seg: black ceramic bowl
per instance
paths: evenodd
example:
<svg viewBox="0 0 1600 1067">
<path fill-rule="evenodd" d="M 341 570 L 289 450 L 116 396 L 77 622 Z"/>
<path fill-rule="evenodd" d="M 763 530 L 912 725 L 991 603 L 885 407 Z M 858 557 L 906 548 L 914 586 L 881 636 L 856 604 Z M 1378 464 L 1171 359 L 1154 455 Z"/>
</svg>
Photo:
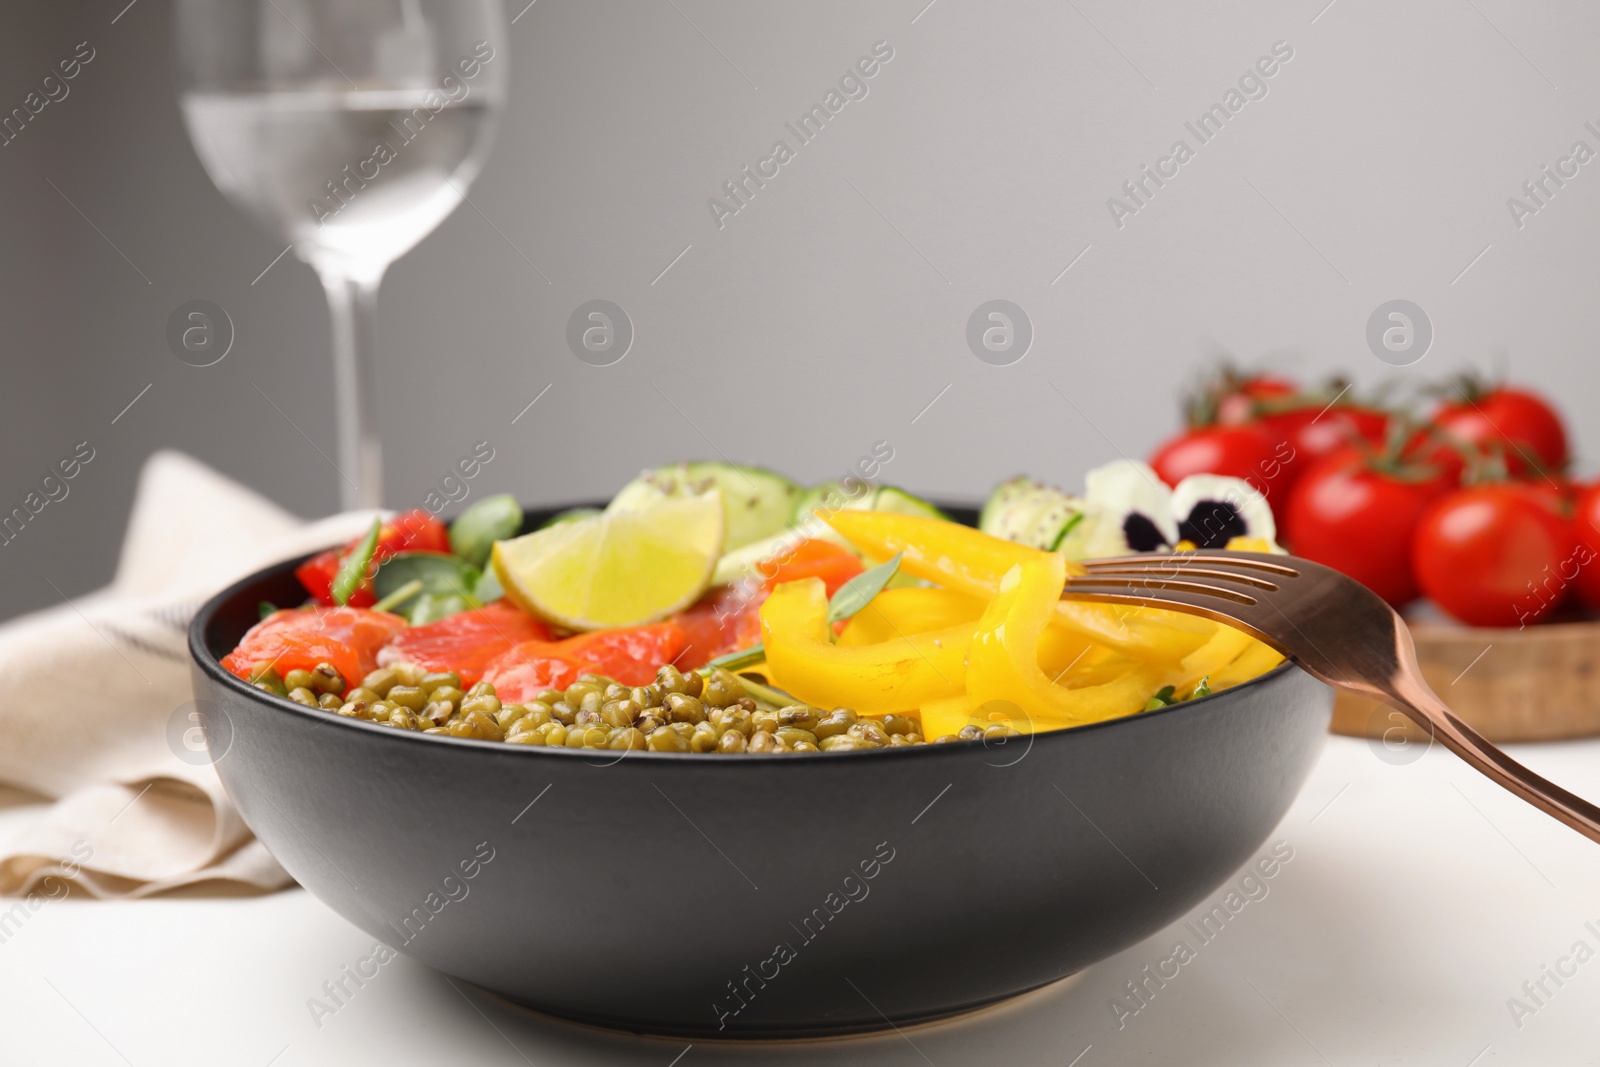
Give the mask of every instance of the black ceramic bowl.
<svg viewBox="0 0 1600 1067">
<path fill-rule="evenodd" d="M 267 602 L 296 603 L 295 561 L 264 570 L 218 595 L 198 613 L 189 632 L 196 690 L 223 782 L 251 828 L 304 887 L 376 939 L 437 969 L 539 1010 L 608 1027 L 696 1036 L 778 1037 L 863 1031 L 959 1013 L 1052 982 L 1110 955 L 1168 924 L 1224 882 L 1261 845 L 1293 800 L 1321 748 L 1331 713 L 1331 690 L 1291 665 L 1204 699 L 1116 721 L 993 744 L 973 742 L 867 752 L 776 757 L 720 757 L 550 749 L 422 736 L 305 708 L 251 687 L 218 666 Z"/>
</svg>

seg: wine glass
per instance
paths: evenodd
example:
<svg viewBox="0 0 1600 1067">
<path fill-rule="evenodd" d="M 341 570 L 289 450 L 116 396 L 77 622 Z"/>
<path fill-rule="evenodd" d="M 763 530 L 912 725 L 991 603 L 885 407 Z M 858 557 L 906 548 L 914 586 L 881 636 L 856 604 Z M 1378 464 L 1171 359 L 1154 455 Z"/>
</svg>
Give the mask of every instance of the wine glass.
<svg viewBox="0 0 1600 1067">
<path fill-rule="evenodd" d="M 377 289 L 388 265 L 419 242 L 461 203 L 483 160 L 505 100 L 509 57 L 500 0 L 176 0 L 175 75 L 185 121 L 198 155 L 219 190 L 263 225 L 282 236 L 318 273 L 327 293 L 332 323 L 342 504 L 347 508 L 380 506 L 382 495 L 380 444 L 374 423 Z"/>
</svg>

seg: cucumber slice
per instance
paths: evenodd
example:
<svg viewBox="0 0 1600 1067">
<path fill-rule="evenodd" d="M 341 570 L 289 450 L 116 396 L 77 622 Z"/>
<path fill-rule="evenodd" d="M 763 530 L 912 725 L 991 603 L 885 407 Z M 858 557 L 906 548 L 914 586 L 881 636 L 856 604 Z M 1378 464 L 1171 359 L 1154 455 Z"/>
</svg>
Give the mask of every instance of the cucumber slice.
<svg viewBox="0 0 1600 1067">
<path fill-rule="evenodd" d="M 1018 476 L 998 484 L 980 511 L 978 525 L 980 531 L 998 536 L 996 529 L 1000 517 L 1016 500 L 1047 487 L 1026 476 Z"/>
<path fill-rule="evenodd" d="M 1067 537 L 1083 518 L 1083 500 L 1027 478 L 1017 478 L 1001 484 L 994 492 L 980 513 L 979 529 L 994 536 L 1047 551 L 1060 551 Z"/>
<path fill-rule="evenodd" d="M 875 490 L 864 482 L 855 482 L 853 494 L 851 488 L 838 481 L 827 481 L 808 488 L 797 497 L 790 519 L 791 525 L 806 524 L 816 510 L 864 509 L 872 498 Z"/>
<path fill-rule="evenodd" d="M 949 521 L 949 517 L 937 507 L 894 486 L 883 486 L 878 488 L 873 497 L 870 510 L 937 519 Z"/>
<path fill-rule="evenodd" d="M 791 521 L 796 524 L 803 522 L 817 509 L 847 510 L 873 510 L 943 519 L 949 518 L 937 507 L 894 486 L 871 487 L 864 483 L 856 483 L 854 494 L 841 482 L 832 481 L 819 484 L 804 491 L 797 499 Z"/>
<path fill-rule="evenodd" d="M 699 495 L 715 487 L 721 491 L 726 511 L 726 550 L 731 551 L 771 536 L 783 530 L 789 520 L 801 488 L 789 479 L 765 469 L 718 462 L 685 462 L 644 471 L 614 497 L 608 511 L 640 510 L 665 498 Z"/>
</svg>

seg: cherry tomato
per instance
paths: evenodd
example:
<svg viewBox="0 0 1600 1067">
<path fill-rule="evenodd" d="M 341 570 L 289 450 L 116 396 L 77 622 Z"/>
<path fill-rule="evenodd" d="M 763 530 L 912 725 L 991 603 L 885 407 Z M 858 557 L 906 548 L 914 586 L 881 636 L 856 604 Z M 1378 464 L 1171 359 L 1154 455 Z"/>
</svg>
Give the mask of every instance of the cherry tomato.
<svg viewBox="0 0 1600 1067">
<path fill-rule="evenodd" d="M 503 598 L 479 608 L 403 630 L 378 653 L 378 662 L 381 667 L 399 663 L 413 663 L 432 671 L 453 671 L 459 675 L 465 688 L 480 681 L 489 662 L 513 647 L 529 640 L 550 640 L 551 634 L 548 625 Z"/>
<path fill-rule="evenodd" d="M 422 508 L 396 514 L 380 531 L 378 546 L 382 554 L 376 558 L 385 558 L 403 551 L 425 551 L 448 553 L 452 551 L 447 524 Z"/>
<path fill-rule="evenodd" d="M 1413 538 L 1414 566 L 1423 592 L 1454 617 L 1470 625 L 1506 627 L 1536 622 L 1558 607 L 1581 570 L 1574 553 L 1575 542 L 1571 526 L 1551 507 L 1549 494 L 1525 483 L 1501 482 L 1461 489 L 1435 502 L 1420 521 Z"/>
<path fill-rule="evenodd" d="M 1375 448 L 1380 447 L 1386 439 L 1389 417 L 1385 412 L 1352 406 L 1332 406 L 1322 405 L 1279 412 L 1262 417 L 1258 423 L 1274 440 L 1274 460 L 1261 469 L 1251 482 L 1268 500 L 1280 525 L 1287 521 L 1287 504 L 1295 483 L 1322 458 L 1348 445 L 1364 443 Z"/>
<path fill-rule="evenodd" d="M 281 676 L 295 669 L 311 670 L 324 661 L 336 667 L 351 686 L 376 667 L 378 650 L 406 625 L 404 619 L 391 613 L 344 607 L 279 610 L 250 629 L 236 648 L 221 661 L 224 668 L 247 681 L 253 675 L 269 668 Z"/>
<path fill-rule="evenodd" d="M 1516 476 L 1534 471 L 1560 471 L 1569 459 L 1567 437 L 1562 421 L 1553 406 L 1534 392 L 1507 386 L 1499 386 L 1485 392 L 1475 393 L 1469 388 L 1465 398 L 1445 404 L 1434 414 L 1433 423 L 1442 431 L 1467 444 L 1482 447 L 1498 447 L 1503 450 L 1508 471 Z"/>
<path fill-rule="evenodd" d="M 1467 461 L 1458 444 L 1442 437 L 1436 429 L 1425 428 L 1417 431 L 1407 443 L 1404 452 L 1405 461 L 1418 466 L 1432 468 L 1443 482 L 1452 487 L 1457 487 L 1461 484 Z"/>
<path fill-rule="evenodd" d="M 1225 371 L 1219 380 L 1207 390 L 1215 411 L 1215 421 L 1224 425 L 1239 425 L 1256 420 L 1263 401 L 1282 400 L 1299 393 L 1299 388 L 1292 380 L 1269 374 L 1258 374 L 1240 378 L 1234 373 Z"/>
<path fill-rule="evenodd" d="M 1228 426 L 1208 426 L 1192 428 L 1164 442 L 1151 457 L 1150 464 L 1167 485 L 1175 485 L 1190 474 L 1207 473 L 1236 477 L 1259 483 L 1263 473 L 1279 460 L 1273 437 L 1257 424 Z"/>
<path fill-rule="evenodd" d="M 1577 594 L 1584 605 L 1592 611 L 1600 611 L 1600 482 L 1581 490 L 1574 503 L 1572 523 L 1577 546 L 1574 557 L 1579 566 L 1576 582 Z"/>
<path fill-rule="evenodd" d="M 1362 582 L 1392 605 L 1399 606 L 1415 598 L 1418 588 L 1411 567 L 1412 533 L 1428 505 L 1450 488 L 1438 475 L 1413 477 L 1383 471 L 1358 450 L 1349 446 L 1322 459 L 1303 475 L 1290 496 L 1284 532 L 1292 552 L 1336 569 Z"/>
<path fill-rule="evenodd" d="M 1547 504 L 1557 515 L 1570 522 L 1575 519 L 1577 501 L 1587 491 L 1585 487 L 1558 473 L 1545 475 L 1531 475 L 1525 478 L 1511 479 L 1516 483 L 1524 485 Z"/>
<path fill-rule="evenodd" d="M 377 600 L 372 591 L 372 577 L 376 564 L 401 552 L 412 551 L 451 552 L 448 529 L 443 522 L 426 511 L 418 509 L 397 514 L 381 527 L 373 556 L 373 567 L 348 601 L 350 607 L 368 607 Z M 296 575 L 313 599 L 320 604 L 333 606 L 331 587 L 345 556 L 359 545 L 363 538 L 357 537 L 341 548 L 328 550 L 310 558 L 296 569 Z"/>
<path fill-rule="evenodd" d="M 1384 445 L 1391 420 L 1388 413 L 1375 409 L 1337 405 L 1315 410 L 1307 408 L 1262 420 L 1270 427 L 1275 427 L 1287 419 L 1291 421 L 1286 428 L 1288 438 L 1295 447 L 1298 459 L 1305 459 L 1307 468 L 1314 461 L 1352 443 L 1364 443 L 1375 448 Z"/>
</svg>

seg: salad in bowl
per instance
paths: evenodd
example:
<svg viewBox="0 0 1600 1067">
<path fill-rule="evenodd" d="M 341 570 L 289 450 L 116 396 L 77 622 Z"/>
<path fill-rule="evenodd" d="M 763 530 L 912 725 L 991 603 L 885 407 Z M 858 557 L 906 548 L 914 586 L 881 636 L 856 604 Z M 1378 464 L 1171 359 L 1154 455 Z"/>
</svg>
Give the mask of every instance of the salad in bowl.
<svg viewBox="0 0 1600 1067">
<path fill-rule="evenodd" d="M 725 463 L 685 462 L 645 471 L 601 508 L 572 508 L 523 533 L 523 510 L 510 496 L 489 497 L 447 523 L 420 509 L 377 520 L 363 537 L 305 560 L 294 570 L 306 599 L 293 607 L 262 603 L 260 620 L 220 662 L 229 672 L 281 698 L 334 715 L 435 736 L 528 746 L 717 755 L 841 752 L 1011 737 L 1133 715 L 1235 686 L 1278 665 L 1281 655 L 1235 627 L 1167 610 L 1061 601 L 1062 584 L 1088 559 L 1154 550 L 1228 547 L 1276 551 L 1273 515 L 1258 492 L 1242 480 L 1200 473 L 1169 488 L 1143 463 L 1123 460 L 1089 471 L 1081 497 L 1024 477 L 1001 483 L 969 526 L 904 490 L 852 478 L 805 488 L 771 471 Z"/>
</svg>

